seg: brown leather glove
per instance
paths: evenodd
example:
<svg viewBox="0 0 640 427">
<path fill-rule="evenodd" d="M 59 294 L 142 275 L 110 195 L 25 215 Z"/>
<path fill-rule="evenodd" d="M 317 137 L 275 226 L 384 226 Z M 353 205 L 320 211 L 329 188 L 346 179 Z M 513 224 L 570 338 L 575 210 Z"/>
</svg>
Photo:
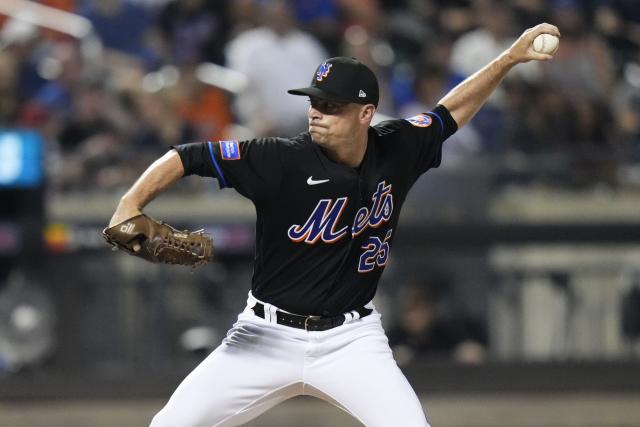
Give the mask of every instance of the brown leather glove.
<svg viewBox="0 0 640 427">
<path fill-rule="evenodd" d="M 157 221 L 144 214 L 140 214 L 113 226 L 104 229 L 102 235 L 108 243 L 131 254 L 155 263 L 175 264 L 196 266 L 207 263 L 213 259 L 213 239 L 202 230 L 192 232 L 187 230 L 180 231 L 163 222 Z"/>
</svg>

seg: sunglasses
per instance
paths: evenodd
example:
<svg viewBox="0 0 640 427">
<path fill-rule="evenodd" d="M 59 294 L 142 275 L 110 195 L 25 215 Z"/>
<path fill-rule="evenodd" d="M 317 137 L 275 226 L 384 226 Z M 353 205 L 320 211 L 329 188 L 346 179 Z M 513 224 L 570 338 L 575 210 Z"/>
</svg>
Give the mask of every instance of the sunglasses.
<svg viewBox="0 0 640 427">
<path fill-rule="evenodd" d="M 348 102 L 342 102 L 330 101 L 317 98 L 309 98 L 309 101 L 312 107 L 318 111 L 323 114 L 332 115 L 336 115 L 341 113 L 345 108 L 348 104 Z"/>
</svg>

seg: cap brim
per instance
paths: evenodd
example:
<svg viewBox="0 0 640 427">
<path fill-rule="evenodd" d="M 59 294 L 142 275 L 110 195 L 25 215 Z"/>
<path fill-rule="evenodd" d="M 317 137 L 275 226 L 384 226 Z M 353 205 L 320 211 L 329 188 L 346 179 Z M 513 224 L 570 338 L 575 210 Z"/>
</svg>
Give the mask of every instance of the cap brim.
<svg viewBox="0 0 640 427">
<path fill-rule="evenodd" d="M 355 101 L 346 98 L 337 96 L 322 90 L 321 88 L 311 86 L 310 87 L 295 89 L 288 90 L 288 93 L 294 95 L 308 96 L 326 100 L 330 101 L 341 102 L 353 102 Z"/>
</svg>

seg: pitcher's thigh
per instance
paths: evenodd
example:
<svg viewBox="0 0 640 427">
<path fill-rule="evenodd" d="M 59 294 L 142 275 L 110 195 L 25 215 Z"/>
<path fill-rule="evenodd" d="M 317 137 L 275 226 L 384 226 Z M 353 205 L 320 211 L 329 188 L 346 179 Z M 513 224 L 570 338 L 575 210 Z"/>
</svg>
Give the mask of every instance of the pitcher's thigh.
<svg viewBox="0 0 640 427">
<path fill-rule="evenodd" d="M 326 362 L 319 365 L 313 372 L 313 377 L 308 381 L 311 385 L 330 397 L 329 401 L 343 408 L 368 427 L 385 427 L 392 426 L 415 427 L 428 427 L 429 425 L 419 399 L 393 358 L 385 337 L 361 337 Z"/>
<path fill-rule="evenodd" d="M 279 403 L 300 393 L 301 387 L 299 380 L 302 372 L 296 372 L 295 363 L 255 351 L 248 351 L 223 343 L 183 380 L 162 410 L 153 418 L 150 427 L 195 427 L 234 426 L 243 424 Z"/>
</svg>

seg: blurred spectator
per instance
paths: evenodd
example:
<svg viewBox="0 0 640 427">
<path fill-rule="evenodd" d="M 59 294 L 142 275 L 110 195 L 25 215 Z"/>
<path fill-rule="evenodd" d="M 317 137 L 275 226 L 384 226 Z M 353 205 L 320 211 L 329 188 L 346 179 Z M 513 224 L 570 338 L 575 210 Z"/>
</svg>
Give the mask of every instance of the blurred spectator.
<svg viewBox="0 0 640 427">
<path fill-rule="evenodd" d="M 451 69 L 465 77 L 472 74 L 485 65 L 511 45 L 515 39 L 514 24 L 514 15 L 512 9 L 503 2 L 491 0 L 480 0 L 475 2 L 473 7 L 477 24 L 477 28 L 460 36 L 454 44 L 451 57 Z"/>
<path fill-rule="evenodd" d="M 234 38 L 241 33 L 257 27 L 261 24 L 261 10 L 256 0 L 234 0 L 229 5 L 230 28 L 229 37 L 230 40 Z"/>
<path fill-rule="evenodd" d="M 454 39 L 449 35 L 434 33 L 425 36 L 421 43 L 419 51 L 408 61 L 400 62 L 394 69 L 394 92 L 397 103 L 397 107 L 401 117 L 408 117 L 413 114 L 416 103 L 424 107 L 432 108 L 442 96 L 463 80 L 465 76 L 455 72 L 451 67 L 451 57 Z M 401 90 L 408 93 L 398 94 L 398 84 L 404 86 Z"/>
<path fill-rule="evenodd" d="M 377 76 L 379 85 L 380 99 L 377 108 L 377 112 L 390 116 L 395 116 L 395 103 L 392 85 L 392 67 L 397 61 L 396 54 L 386 36 L 385 29 L 383 25 L 383 12 L 377 0 L 362 2 L 351 0 L 340 0 L 340 5 L 344 14 L 345 27 L 341 49 L 341 54 L 345 56 L 354 57 L 369 67 Z"/>
<path fill-rule="evenodd" d="M 149 157 L 153 157 L 163 153 L 172 145 L 196 140 L 196 134 L 194 130 L 181 116 L 175 113 L 177 108 L 170 90 L 165 89 L 154 93 L 150 93 L 140 90 L 130 93 L 132 100 L 132 112 L 138 120 L 138 131 L 135 139 L 139 145 L 135 148 Z"/>
<path fill-rule="evenodd" d="M 430 13 L 433 11 L 433 7 L 429 7 L 430 2 L 419 2 L 411 1 L 411 8 L 404 2 L 399 2 L 381 1 L 383 9 L 385 37 L 389 40 L 397 59 L 396 63 L 413 62 L 420 54 L 426 41 L 438 36 L 436 35 Z"/>
<path fill-rule="evenodd" d="M 340 42 L 340 28 L 339 11 L 335 0 L 292 0 L 292 4 L 296 18 L 301 28 L 315 36 L 323 45 L 329 53 L 329 56 L 337 56 Z"/>
<path fill-rule="evenodd" d="M 542 22 L 550 22 L 548 15 L 548 0 L 513 0 L 513 9 L 518 22 L 525 28 L 530 28 Z"/>
<path fill-rule="evenodd" d="M 229 28 L 227 20 L 228 0 L 174 0 L 167 4 L 159 15 L 158 24 L 168 45 L 169 54 L 168 61 L 177 64 L 196 64 L 204 61 L 208 61 L 224 65 L 224 48 Z"/>
<path fill-rule="evenodd" d="M 437 103 L 446 93 L 449 89 L 451 77 L 447 69 L 441 65 L 431 64 L 425 64 L 417 67 L 416 73 L 412 90 L 415 97 L 413 102 L 408 104 L 403 105 L 399 111 L 400 117 L 410 117 L 426 110 L 434 107 Z"/>
<path fill-rule="evenodd" d="M 610 93 L 615 77 L 615 72 L 610 51 L 602 39 L 596 34 L 588 31 L 588 24 L 585 12 L 576 0 L 556 0 L 552 15 L 552 20 L 562 31 L 562 46 L 554 56 L 553 61 L 546 62 L 543 67 L 545 84 L 550 84 L 567 96 L 580 101 L 587 99 L 605 99 Z"/>
<path fill-rule="evenodd" d="M 42 57 L 38 63 L 39 73 L 48 80 L 31 98 L 27 100 L 22 111 L 20 121 L 23 126 L 32 127 L 44 130 L 45 125 L 50 124 L 54 125 L 69 118 L 72 104 L 73 89 L 76 83 L 82 80 L 88 68 L 84 62 L 78 43 L 70 40 L 53 43 L 48 55 Z"/>
<path fill-rule="evenodd" d="M 75 150 L 85 141 L 92 136 L 110 131 L 112 127 L 105 116 L 103 108 L 108 105 L 107 99 L 108 93 L 101 83 L 95 82 L 89 82 L 75 88 L 71 111 L 68 119 L 62 124 L 60 132 L 58 136 L 59 144 L 63 152 L 69 153 Z"/>
<path fill-rule="evenodd" d="M 195 132 L 195 139 L 200 140 L 216 140 L 227 139 L 227 130 L 231 123 L 231 114 L 229 106 L 229 101 L 223 91 L 217 88 L 205 85 L 195 77 L 193 67 L 186 66 L 181 69 L 179 82 L 170 90 L 178 114 L 182 119 L 188 122 Z"/>
<path fill-rule="evenodd" d="M 259 135 L 293 135 L 306 129 L 307 118 L 306 116 L 307 106 L 305 98 L 289 96 L 286 92 L 289 88 L 307 86 L 315 69 L 326 57 L 326 53 L 318 41 L 309 34 L 297 29 L 290 4 L 284 0 L 271 0 L 260 3 L 264 23 L 260 27 L 243 32 L 230 41 L 227 50 L 227 62 L 229 67 L 248 75 L 251 87 L 237 98 L 236 111 L 241 121 L 252 129 Z"/>
<path fill-rule="evenodd" d="M 404 295 L 399 304 L 400 318 L 397 327 L 391 329 L 388 333 L 389 340 L 397 361 L 401 365 L 423 358 L 432 359 L 451 359 L 465 363 L 481 363 L 484 359 L 486 343 L 486 333 L 483 326 L 476 320 L 464 314 L 456 313 L 447 313 L 444 298 L 445 288 L 449 286 L 446 281 L 436 280 L 429 282 L 422 282 L 408 286 L 404 290 Z"/>
<path fill-rule="evenodd" d="M 453 45 L 450 65 L 453 72 L 465 78 L 484 66 L 506 49 L 514 42 L 520 28 L 516 30 L 515 17 L 512 9 L 508 4 L 494 0 L 479 0 L 474 3 L 473 8 L 478 24 L 478 28 L 462 35 Z M 472 122 L 480 133 L 485 147 L 494 151 L 503 148 L 497 145 L 504 128 L 504 87 L 496 89 Z M 539 73 L 536 63 L 532 62 L 528 64 L 519 64 L 510 75 L 510 79 L 517 78 L 535 79 Z"/>
<path fill-rule="evenodd" d="M 80 10 L 80 14 L 88 18 L 91 22 L 95 31 L 106 48 L 130 55 L 151 66 L 157 61 L 156 53 L 148 47 L 147 43 L 153 29 L 154 21 L 150 11 L 127 0 L 102 0 L 87 2 Z"/>
<path fill-rule="evenodd" d="M 379 0 L 337 0 L 339 6 L 342 11 L 344 18 L 345 26 L 358 26 L 363 28 L 369 33 L 381 32 L 381 29 L 384 23 L 384 16 Z"/>
<path fill-rule="evenodd" d="M 636 0 L 602 0 L 596 9 L 594 20 L 595 27 L 612 49 L 612 52 L 618 69 L 622 69 L 625 63 L 630 60 L 634 60 L 640 48 L 640 9 Z"/>
<path fill-rule="evenodd" d="M 15 90 L 19 93 L 19 98 L 15 101 L 22 103 L 26 99 L 32 96 L 47 81 L 38 73 L 37 68 L 40 57 L 45 49 L 40 45 L 46 45 L 38 39 L 39 33 L 37 28 L 33 25 L 29 23 L 15 19 L 8 19 L 1 28 L 0 33 L 0 49 L 4 49 L 13 55 L 19 69 L 17 76 L 16 86 Z"/>
<path fill-rule="evenodd" d="M 476 24 L 474 13 L 471 7 L 474 1 L 468 0 L 432 0 L 436 5 L 435 7 L 437 11 L 436 18 L 436 32 L 455 38 L 472 29 Z"/>
</svg>

